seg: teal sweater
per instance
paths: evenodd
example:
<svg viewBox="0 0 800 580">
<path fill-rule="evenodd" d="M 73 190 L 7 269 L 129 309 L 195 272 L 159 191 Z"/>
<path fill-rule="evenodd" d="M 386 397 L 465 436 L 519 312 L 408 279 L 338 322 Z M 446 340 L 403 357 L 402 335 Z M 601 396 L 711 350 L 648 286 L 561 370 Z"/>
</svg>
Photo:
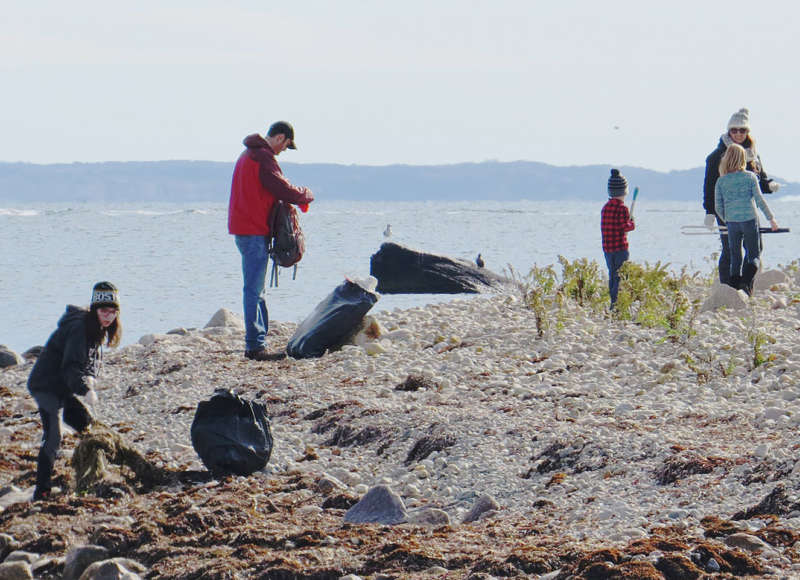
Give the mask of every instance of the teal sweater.
<svg viewBox="0 0 800 580">
<path fill-rule="evenodd" d="M 715 212 L 725 222 L 743 222 L 757 218 L 753 201 L 770 221 L 774 218 L 761 193 L 757 176 L 749 171 L 739 171 L 741 172 L 730 173 L 720 177 L 715 186 Z"/>
</svg>

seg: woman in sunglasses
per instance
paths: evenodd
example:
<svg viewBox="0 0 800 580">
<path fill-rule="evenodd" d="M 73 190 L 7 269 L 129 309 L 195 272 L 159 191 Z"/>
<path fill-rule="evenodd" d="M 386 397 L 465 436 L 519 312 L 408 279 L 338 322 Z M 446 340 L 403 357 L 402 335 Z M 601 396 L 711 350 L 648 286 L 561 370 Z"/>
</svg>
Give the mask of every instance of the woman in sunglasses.
<svg viewBox="0 0 800 580">
<path fill-rule="evenodd" d="M 719 225 L 725 225 L 715 212 L 715 187 L 720 175 L 720 164 L 725 153 L 730 145 L 737 144 L 744 148 L 746 156 L 746 169 L 754 174 L 758 179 L 760 191 L 767 194 L 776 192 L 779 188 L 780 184 L 768 178 L 756 149 L 755 141 L 750 133 L 749 110 L 745 108 L 741 108 L 731 116 L 727 126 L 727 132 L 721 136 L 717 147 L 706 159 L 704 186 L 704 199 L 703 206 L 706 212 L 705 223 L 707 227 L 712 228 L 715 222 Z M 731 257 L 729 247 L 727 232 L 721 234 L 721 250 L 719 258 L 719 279 L 721 283 L 731 285 L 730 264 Z"/>
</svg>

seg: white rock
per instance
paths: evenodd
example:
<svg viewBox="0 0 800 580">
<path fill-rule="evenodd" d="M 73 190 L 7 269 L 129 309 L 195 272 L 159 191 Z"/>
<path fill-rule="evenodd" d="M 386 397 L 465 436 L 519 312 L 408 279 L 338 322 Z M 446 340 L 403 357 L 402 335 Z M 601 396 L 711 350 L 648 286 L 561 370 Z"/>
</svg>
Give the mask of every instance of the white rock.
<svg viewBox="0 0 800 580">
<path fill-rule="evenodd" d="M 243 320 L 240 316 L 225 308 L 221 308 L 214 314 L 204 328 L 217 327 L 230 327 L 239 330 L 244 330 L 244 324 Z"/>
<path fill-rule="evenodd" d="M 701 312 L 717 310 L 723 307 L 733 310 L 742 310 L 747 308 L 746 294 L 740 290 L 736 290 L 729 286 L 724 284 L 720 284 L 712 288 L 712 293 L 701 306 Z"/>
</svg>

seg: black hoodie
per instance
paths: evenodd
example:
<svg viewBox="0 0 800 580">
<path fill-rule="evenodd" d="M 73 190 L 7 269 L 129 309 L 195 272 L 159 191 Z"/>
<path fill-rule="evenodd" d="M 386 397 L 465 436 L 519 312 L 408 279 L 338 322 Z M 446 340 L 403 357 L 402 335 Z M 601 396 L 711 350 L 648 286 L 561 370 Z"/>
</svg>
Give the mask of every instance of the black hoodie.
<svg viewBox="0 0 800 580">
<path fill-rule="evenodd" d="M 32 393 L 51 393 L 62 399 L 71 393 L 77 395 L 85 395 L 89 389 L 85 381 L 86 377 L 97 377 L 100 365 L 100 346 L 87 344 L 87 320 L 89 310 L 69 305 L 58 322 L 57 329 L 52 333 L 33 368 L 28 380 L 28 390 Z"/>
</svg>

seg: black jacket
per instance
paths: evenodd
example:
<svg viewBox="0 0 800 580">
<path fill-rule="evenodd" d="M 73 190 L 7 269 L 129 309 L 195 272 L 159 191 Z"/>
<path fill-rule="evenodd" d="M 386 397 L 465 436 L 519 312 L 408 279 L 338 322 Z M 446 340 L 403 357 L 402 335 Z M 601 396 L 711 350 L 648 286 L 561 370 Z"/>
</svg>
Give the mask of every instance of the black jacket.
<svg viewBox="0 0 800 580">
<path fill-rule="evenodd" d="M 77 395 L 85 395 L 89 390 L 85 380 L 88 377 L 97 377 L 100 365 L 100 346 L 87 344 L 87 320 L 89 310 L 70 305 L 58 322 L 57 328 L 48 339 L 30 374 L 28 381 L 28 390 L 32 393 L 51 393 L 62 399 L 71 393 Z"/>
<path fill-rule="evenodd" d="M 724 154 L 727 148 L 722 138 L 720 138 L 717 148 L 707 156 L 706 161 L 704 184 L 704 197 L 703 206 L 707 214 L 715 214 L 715 186 L 719 176 L 719 165 Z M 757 158 L 758 163 L 748 162 L 746 169 L 756 174 L 759 179 L 759 183 L 762 193 L 767 194 L 772 193 L 769 187 L 771 181 L 764 170 L 759 156 Z M 752 146 L 749 135 L 742 145 L 746 148 Z"/>
</svg>

